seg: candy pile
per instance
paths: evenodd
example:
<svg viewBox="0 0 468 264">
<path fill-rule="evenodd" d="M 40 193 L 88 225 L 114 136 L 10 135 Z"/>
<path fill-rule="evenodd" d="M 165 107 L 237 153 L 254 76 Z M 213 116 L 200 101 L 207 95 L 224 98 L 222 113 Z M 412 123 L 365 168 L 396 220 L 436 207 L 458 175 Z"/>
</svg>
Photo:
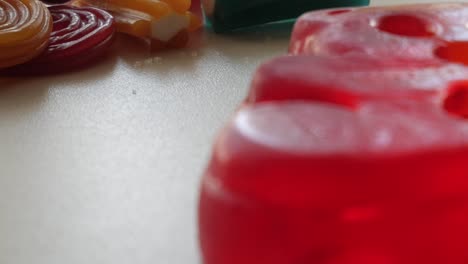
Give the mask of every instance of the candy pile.
<svg viewBox="0 0 468 264">
<path fill-rule="evenodd" d="M 104 9 L 112 14 L 115 18 L 117 31 L 141 38 L 147 38 L 151 40 L 153 48 L 176 47 L 182 47 L 186 45 L 188 41 L 188 33 L 196 30 L 202 26 L 201 19 L 190 12 L 191 0 L 167 0 L 161 1 L 139 0 L 109 0 L 105 1 L 99 0 L 76 0 L 74 3 L 80 6 L 92 6 Z"/>
<path fill-rule="evenodd" d="M 90 63 L 105 54 L 111 45 L 116 31 L 151 40 L 153 47 L 160 48 L 184 47 L 188 41 L 188 34 L 201 27 L 201 20 L 190 11 L 191 0 L 169 0 L 163 1 L 141 0 L 108 0 L 104 1 L 82 0 L 63 4 L 70 1 L 56 0 L 43 1 L 51 5 L 47 6 L 38 0 L 0 0 L 0 71 L 7 73 L 50 73 L 73 69 Z"/>
<path fill-rule="evenodd" d="M 437 4 L 385 8 L 339 9 L 314 12 L 302 16 L 296 24 L 291 39 L 289 56 L 277 58 L 262 65 L 255 74 L 249 94 L 243 105 L 217 139 L 210 164 L 203 179 L 199 211 L 200 238 L 205 264 L 435 264 L 465 264 L 468 259 L 468 125 L 465 119 L 468 115 L 468 26 L 468 4 Z"/>
</svg>

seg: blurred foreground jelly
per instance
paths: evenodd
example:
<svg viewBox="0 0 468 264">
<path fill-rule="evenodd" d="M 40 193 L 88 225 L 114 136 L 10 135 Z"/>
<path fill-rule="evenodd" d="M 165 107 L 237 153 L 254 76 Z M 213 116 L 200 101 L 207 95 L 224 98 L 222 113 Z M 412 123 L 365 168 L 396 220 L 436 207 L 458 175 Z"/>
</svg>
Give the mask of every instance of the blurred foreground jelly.
<svg viewBox="0 0 468 264">
<path fill-rule="evenodd" d="M 329 10 L 306 14 L 296 24 L 291 42 L 290 55 L 274 59 L 261 65 L 254 75 L 248 96 L 233 118 L 220 133 L 214 145 L 211 158 L 202 180 L 199 207 L 199 234 L 204 264 L 466 264 L 468 259 L 468 119 L 468 72 L 465 37 L 468 33 L 465 18 L 468 12 L 467 4 L 440 4 L 381 8 Z"/>
<path fill-rule="evenodd" d="M 354 8 L 327 10 L 306 13 L 300 17 L 294 27 L 290 42 L 289 53 L 296 55 L 315 55 L 330 56 L 340 58 L 357 56 L 372 60 L 377 64 L 388 67 L 403 66 L 428 65 L 439 59 L 468 64 L 468 51 L 468 30 L 467 26 L 468 4 L 464 3 L 450 3 L 448 4 L 417 4 L 401 6 Z"/>
<path fill-rule="evenodd" d="M 323 102 L 311 103 L 298 102 L 262 103 L 243 108 L 220 136 L 215 147 L 211 163 L 203 179 L 199 212 L 200 238 L 205 264 L 313 264 L 412 264 L 416 263 L 439 264 L 465 264 L 468 257 L 468 185 L 466 161 L 468 157 L 468 131 L 464 120 L 458 120 L 442 110 L 421 102 L 404 104 L 383 102 L 367 103 L 355 111 L 345 107 Z"/>
</svg>

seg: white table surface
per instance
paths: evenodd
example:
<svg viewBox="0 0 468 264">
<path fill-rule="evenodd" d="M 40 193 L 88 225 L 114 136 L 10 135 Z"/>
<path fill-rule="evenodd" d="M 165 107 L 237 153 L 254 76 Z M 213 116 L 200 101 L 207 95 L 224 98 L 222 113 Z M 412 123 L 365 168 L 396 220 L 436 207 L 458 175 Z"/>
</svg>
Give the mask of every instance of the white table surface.
<svg viewBox="0 0 468 264">
<path fill-rule="evenodd" d="M 208 159 L 212 141 L 219 128 L 225 123 L 246 93 L 253 71 L 260 62 L 286 52 L 288 37 L 266 34 L 255 36 L 217 36 L 207 33 L 203 36 L 201 48 L 152 54 L 145 51 L 145 46 L 128 38 L 119 38 L 110 57 L 98 65 L 82 72 L 44 78 L 21 79 L 0 79 L 0 264 L 199 264 L 196 225 L 196 204 L 199 178 Z M 375 0 L 374 5 L 427 1 Z"/>
</svg>

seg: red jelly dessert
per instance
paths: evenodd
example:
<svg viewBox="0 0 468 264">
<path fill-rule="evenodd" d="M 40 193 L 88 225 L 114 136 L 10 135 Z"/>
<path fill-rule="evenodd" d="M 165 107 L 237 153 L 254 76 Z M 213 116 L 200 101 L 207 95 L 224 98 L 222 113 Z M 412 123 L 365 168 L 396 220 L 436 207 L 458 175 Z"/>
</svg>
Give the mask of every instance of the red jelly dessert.
<svg viewBox="0 0 468 264">
<path fill-rule="evenodd" d="M 335 9 L 308 13 L 299 18 L 294 28 L 290 45 L 290 54 L 316 54 L 341 57 L 346 56 L 351 57 L 364 55 L 386 66 L 415 65 L 425 65 L 441 59 L 453 61 L 454 57 L 446 55 L 451 51 L 457 53 L 461 50 L 466 54 L 468 50 L 468 30 L 466 26 L 467 21 L 463 18 L 468 16 L 468 4 L 457 3 L 451 4 L 414 5 L 389 7 L 376 7 L 357 9 L 352 8 L 344 10 Z M 468 55 L 462 61 L 454 59 L 459 62 L 468 63 Z"/>
<path fill-rule="evenodd" d="M 352 74 L 336 67 L 329 69 L 337 60 L 304 56 L 295 60 L 296 66 L 322 68 L 317 81 L 321 86 L 308 86 L 311 92 L 296 97 L 277 95 L 273 100 L 253 100 L 252 105 L 242 108 L 218 138 L 209 167 L 203 179 L 199 213 L 200 238 L 205 264 L 309 264 L 411 264 L 418 263 L 441 264 L 464 264 L 468 258 L 468 202 L 468 168 L 465 161 L 468 157 L 468 123 L 463 118 L 468 114 L 468 82 L 447 78 L 442 74 L 427 76 L 429 86 L 440 84 L 439 89 L 425 91 L 424 87 L 411 82 L 411 76 L 401 77 L 401 85 L 384 74 L 382 80 L 385 86 L 372 89 L 374 71 L 361 69 L 363 76 L 369 75 L 370 83 L 360 77 L 344 82 Z M 273 72 L 265 71 L 265 67 L 286 64 L 291 57 L 278 59 L 260 69 L 256 76 L 277 78 Z M 294 81 L 289 85 L 283 82 L 283 90 L 292 89 L 291 94 L 299 87 Z M 454 68 L 446 71 L 466 76 L 466 69 Z M 332 70 L 336 75 L 335 80 L 326 77 L 326 70 Z M 319 83 L 326 79 L 329 85 Z"/>
<path fill-rule="evenodd" d="M 199 209 L 199 232 L 204 264 L 466 264 L 468 260 L 468 144 L 468 68 L 465 64 L 464 37 L 468 35 L 464 14 L 468 12 L 463 4 L 425 5 L 394 8 L 378 8 L 322 11 L 303 16 L 296 25 L 291 46 L 292 56 L 278 58 L 261 66 L 255 75 L 247 101 L 219 136 L 214 147 L 211 160 L 202 181 Z"/>
<path fill-rule="evenodd" d="M 114 21 L 112 16 L 105 11 L 95 8 L 90 7 L 82 8 L 64 5 L 57 5 L 49 7 L 53 20 L 53 31 L 50 38 L 50 43 L 46 51 L 36 59 L 13 69 L 10 71 L 24 73 L 49 73 L 73 69 L 87 64 L 97 59 L 109 48 L 112 43 L 114 35 Z"/>
<path fill-rule="evenodd" d="M 418 263 L 441 264 L 465 264 L 468 257 L 468 206 L 466 202 L 468 190 L 468 126 L 465 120 L 459 119 L 430 103 L 403 100 L 396 102 L 366 102 L 354 108 L 321 102 L 288 101 L 272 103 L 262 103 L 243 108 L 218 139 L 209 168 L 203 180 L 199 216 L 200 237 L 205 264 L 310 264 L 411 264 Z"/>
<path fill-rule="evenodd" d="M 247 99 L 247 103 L 284 100 L 318 100 L 343 104 L 352 107 L 362 100 L 385 100 L 405 98 L 436 101 L 445 95 L 446 89 L 451 82 L 465 79 L 468 75 L 468 68 L 460 64 L 449 63 L 442 61 L 434 61 L 432 65 L 424 67 L 417 67 L 409 65 L 398 67 L 386 67 L 368 58 L 346 58 L 338 59 L 330 57 L 314 56 L 283 56 L 275 59 L 260 66 L 256 73 Z"/>
</svg>

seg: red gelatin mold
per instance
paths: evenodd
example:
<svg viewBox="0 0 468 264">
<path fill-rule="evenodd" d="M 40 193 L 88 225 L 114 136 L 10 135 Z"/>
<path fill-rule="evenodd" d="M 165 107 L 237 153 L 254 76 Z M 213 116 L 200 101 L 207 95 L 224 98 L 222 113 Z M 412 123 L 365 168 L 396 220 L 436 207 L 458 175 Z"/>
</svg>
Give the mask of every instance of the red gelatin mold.
<svg viewBox="0 0 468 264">
<path fill-rule="evenodd" d="M 407 66 L 430 65 L 439 60 L 444 60 L 468 63 L 468 54 L 461 60 L 445 54 L 463 50 L 465 54 L 468 49 L 468 35 L 466 18 L 468 14 L 468 4 L 455 3 L 451 4 L 411 5 L 401 6 L 348 9 L 344 12 L 332 11 L 328 10 L 308 13 L 300 17 L 295 25 L 291 39 L 289 50 L 291 54 L 310 54 L 341 57 L 365 56 L 385 66 Z M 441 48 L 446 52 L 440 52 Z"/>
<path fill-rule="evenodd" d="M 306 14 L 297 22 L 291 42 L 291 55 L 275 59 L 262 65 L 255 74 L 248 97 L 233 119 L 223 130 L 216 141 L 211 159 L 202 181 L 199 208 L 199 232 L 204 264 L 466 264 L 468 260 L 468 105 L 468 71 L 464 40 L 468 37 L 467 18 L 468 10 L 464 4 L 441 4 L 382 8 L 328 10 Z"/>
</svg>

